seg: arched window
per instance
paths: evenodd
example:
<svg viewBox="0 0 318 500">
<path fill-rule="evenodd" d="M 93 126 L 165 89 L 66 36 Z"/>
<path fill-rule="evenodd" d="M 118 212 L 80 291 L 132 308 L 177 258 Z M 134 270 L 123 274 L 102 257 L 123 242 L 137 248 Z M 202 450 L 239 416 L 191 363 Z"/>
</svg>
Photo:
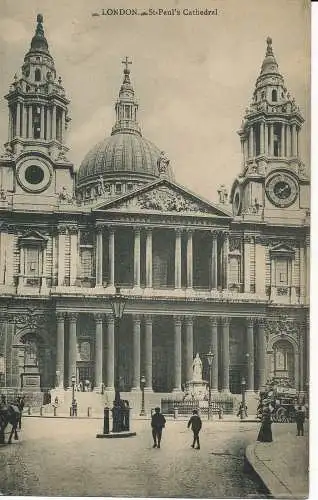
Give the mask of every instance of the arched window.
<svg viewBox="0 0 318 500">
<path fill-rule="evenodd" d="M 273 89 L 275 90 L 272 90 L 272 102 L 277 102 L 277 90 Z"/>
<path fill-rule="evenodd" d="M 41 73 L 40 69 L 37 68 L 35 71 L 35 81 L 41 81 Z"/>
<path fill-rule="evenodd" d="M 273 374 L 275 378 L 284 379 L 293 385 L 294 381 L 294 349 L 291 343 L 287 340 L 278 340 L 273 347 L 273 364 L 272 368 L 274 373 Z"/>
</svg>

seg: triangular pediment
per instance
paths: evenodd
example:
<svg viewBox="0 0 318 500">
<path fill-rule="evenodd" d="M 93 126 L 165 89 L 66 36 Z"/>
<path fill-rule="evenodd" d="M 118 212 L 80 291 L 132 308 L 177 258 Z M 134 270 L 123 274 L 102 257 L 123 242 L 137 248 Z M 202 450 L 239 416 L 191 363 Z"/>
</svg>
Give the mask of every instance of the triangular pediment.
<svg viewBox="0 0 318 500">
<path fill-rule="evenodd" d="M 285 243 L 280 243 L 274 246 L 270 249 L 270 253 L 276 256 L 294 256 L 295 252 L 295 249 Z"/>
<path fill-rule="evenodd" d="M 162 179 L 141 188 L 114 200 L 101 204 L 94 209 L 94 211 L 105 211 L 142 212 L 140 211 L 159 213 L 171 213 L 178 214 L 222 217 L 231 218 L 231 213 L 225 209 L 205 200 L 179 185 L 167 179 Z"/>
<path fill-rule="evenodd" d="M 26 244 L 33 245 L 44 245 L 47 243 L 48 239 L 49 238 L 47 238 L 37 231 L 33 230 L 31 230 L 19 237 L 18 241 L 20 245 L 28 245 Z"/>
</svg>

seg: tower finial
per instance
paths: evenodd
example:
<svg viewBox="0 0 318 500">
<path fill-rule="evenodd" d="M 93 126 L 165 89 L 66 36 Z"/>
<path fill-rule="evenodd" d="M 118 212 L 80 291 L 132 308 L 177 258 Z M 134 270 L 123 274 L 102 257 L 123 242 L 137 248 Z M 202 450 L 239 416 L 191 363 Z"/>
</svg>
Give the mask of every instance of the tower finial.
<svg viewBox="0 0 318 500">
<path fill-rule="evenodd" d="M 271 56 L 273 55 L 272 44 L 272 38 L 268 36 L 266 41 L 267 43 L 266 57 L 267 56 Z"/>
<path fill-rule="evenodd" d="M 43 15 L 39 13 L 38 15 L 37 13 L 37 22 L 39 23 L 43 23 Z"/>
</svg>

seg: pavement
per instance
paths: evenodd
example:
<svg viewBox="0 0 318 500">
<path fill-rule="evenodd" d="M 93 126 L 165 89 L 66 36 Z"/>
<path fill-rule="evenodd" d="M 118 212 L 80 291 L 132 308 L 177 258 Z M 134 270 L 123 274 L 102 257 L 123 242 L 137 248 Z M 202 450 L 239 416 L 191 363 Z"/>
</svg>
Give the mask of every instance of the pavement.
<svg viewBox="0 0 318 500">
<path fill-rule="evenodd" d="M 108 497 L 213 498 L 268 498 L 261 482 L 255 475 L 245 471 L 244 464 L 246 446 L 255 441 L 259 427 L 257 423 L 218 421 L 204 421 L 200 436 L 201 450 L 191 449 L 192 435 L 184 420 L 168 420 L 164 430 L 161 449 L 153 448 L 150 424 L 149 420 L 133 420 L 131 428 L 137 435 L 128 439 L 96 439 L 96 434 L 102 430 L 103 421 L 94 419 L 42 418 L 23 418 L 19 440 L 0 448 L 0 491 L 3 495 L 44 496 Z"/>
<path fill-rule="evenodd" d="M 267 443 L 255 442 L 247 446 L 245 454 L 246 460 L 261 480 L 272 496 L 274 498 L 290 498 L 294 499 L 307 498 L 309 493 L 309 443 L 308 424 L 306 421 L 304 436 L 297 436 L 296 428 L 296 424 L 272 424 L 273 439 L 273 443 Z"/>
</svg>

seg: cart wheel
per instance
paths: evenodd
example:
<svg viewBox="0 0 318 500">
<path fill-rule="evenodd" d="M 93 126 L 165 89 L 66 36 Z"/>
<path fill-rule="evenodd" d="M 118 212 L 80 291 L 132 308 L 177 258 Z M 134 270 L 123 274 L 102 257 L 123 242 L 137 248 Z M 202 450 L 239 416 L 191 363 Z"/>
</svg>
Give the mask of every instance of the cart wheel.
<svg viewBox="0 0 318 500">
<path fill-rule="evenodd" d="M 287 421 L 286 418 L 286 412 L 284 408 L 279 408 L 276 413 L 276 422 L 278 422 L 282 423 Z"/>
</svg>

